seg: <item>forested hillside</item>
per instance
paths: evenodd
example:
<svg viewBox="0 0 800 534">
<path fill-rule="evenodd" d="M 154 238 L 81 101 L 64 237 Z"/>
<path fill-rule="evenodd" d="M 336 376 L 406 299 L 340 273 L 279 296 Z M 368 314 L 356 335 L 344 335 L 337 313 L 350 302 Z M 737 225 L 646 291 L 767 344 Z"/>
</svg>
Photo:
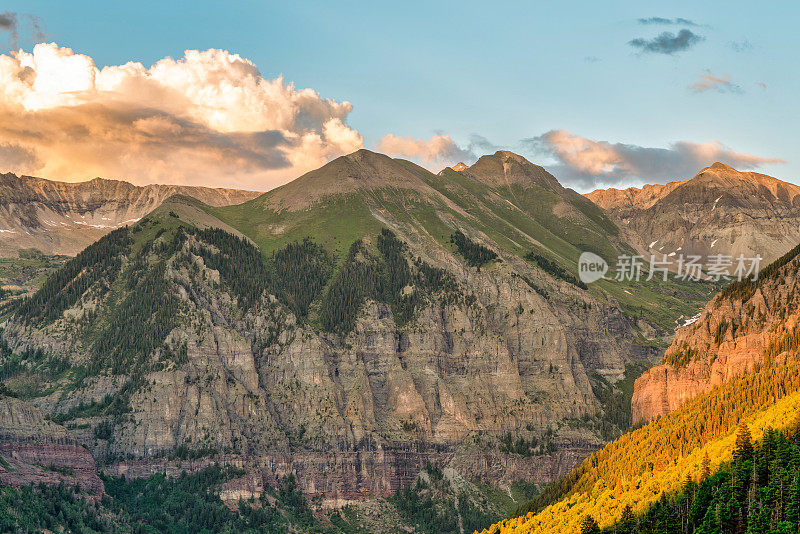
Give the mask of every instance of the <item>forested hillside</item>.
<svg viewBox="0 0 800 534">
<path fill-rule="evenodd" d="M 491 533 L 502 532 L 517 533 L 579 532 L 582 521 L 588 514 L 603 528 L 621 520 L 628 506 L 635 514 L 641 514 L 660 499 L 660 495 L 679 492 L 688 478 L 696 482 L 703 480 L 704 463 L 708 457 L 709 469 L 715 469 L 733 459 L 737 429 L 742 423 L 748 424 L 755 439 L 760 439 L 771 428 L 788 431 L 794 428 L 800 411 L 800 366 L 795 361 L 791 365 L 766 368 L 738 379 L 694 399 L 675 412 L 628 434 L 591 456 L 570 474 L 549 488 L 539 497 L 519 510 L 520 517 L 499 523 L 484 531 Z"/>
<path fill-rule="evenodd" d="M 751 360 L 750 364 L 685 401 L 678 408 L 610 443 L 517 512 L 521 516 L 492 526 L 486 532 L 594 532 L 604 528 L 609 532 L 628 532 L 634 525 L 639 532 L 796 532 L 797 521 L 789 528 L 782 523 L 795 505 L 787 492 L 798 476 L 792 446 L 777 430 L 794 439 L 800 416 L 800 340 L 793 290 L 799 266 L 794 251 L 772 264 L 757 283 L 733 283 L 707 307 L 708 317 L 677 336 L 697 349 L 696 362 L 724 358 L 719 354 L 701 348 L 724 346 L 722 339 L 703 345 L 716 335 L 711 325 L 724 321 L 746 341 L 748 351 L 739 352 Z M 747 441 L 761 441 L 758 455 L 751 457 Z M 774 483 L 787 493 L 776 498 Z M 747 301 L 759 297 L 755 306 Z M 762 316 L 759 307 L 770 311 Z M 780 451 L 780 460 L 774 460 L 776 452 Z M 736 301 L 731 314 L 731 299 Z"/>
<path fill-rule="evenodd" d="M 87 533 L 114 532 L 226 532 L 279 534 L 297 532 L 320 534 L 367 534 L 367 530 L 360 526 L 352 507 L 316 515 L 309 502 L 299 491 L 294 479 L 290 477 L 281 480 L 279 486 L 257 499 L 243 500 L 228 508 L 220 499 L 220 488 L 226 482 L 245 473 L 238 468 L 213 466 L 194 474 L 182 474 L 174 478 L 157 475 L 144 479 L 104 478 L 107 495 L 95 502 L 73 488 L 65 486 L 28 486 L 20 488 L 0 487 L 0 532 L 37 532 L 62 531 Z"/>
<path fill-rule="evenodd" d="M 608 533 L 629 534 L 640 532 L 650 534 L 685 533 L 689 534 L 700 533 L 734 534 L 744 532 L 751 534 L 796 533 L 800 524 L 800 437 L 796 423 L 782 432 L 768 429 L 754 447 L 748 426 L 743 423 L 738 430 L 732 461 L 726 463 L 712 473 L 709 466 L 704 467 L 698 480 L 688 478 L 679 491 L 665 495 L 639 515 L 634 514 L 631 509 L 625 509 L 619 522 L 603 530 Z M 590 515 L 581 520 L 582 533 L 596 532 L 596 523 Z"/>
</svg>

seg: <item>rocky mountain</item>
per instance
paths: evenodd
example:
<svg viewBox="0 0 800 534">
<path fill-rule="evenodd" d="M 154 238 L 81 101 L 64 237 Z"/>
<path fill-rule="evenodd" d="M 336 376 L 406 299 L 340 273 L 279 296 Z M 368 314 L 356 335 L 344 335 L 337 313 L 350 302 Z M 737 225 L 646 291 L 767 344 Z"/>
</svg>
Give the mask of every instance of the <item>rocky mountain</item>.
<svg viewBox="0 0 800 534">
<path fill-rule="evenodd" d="M 772 362 L 784 360 L 796 341 L 800 304 L 798 300 L 798 273 L 800 269 L 800 247 L 796 247 L 763 271 L 757 281 L 734 282 L 719 294 L 707 305 L 699 319 L 690 326 L 678 330 L 672 344 L 667 348 L 663 362 L 649 370 L 636 380 L 632 403 L 633 418 L 637 422 L 647 422 L 673 411 L 692 398 L 763 365 L 768 358 Z"/>
<path fill-rule="evenodd" d="M 18 175 L 0 173 L 0 257 L 15 257 L 20 249 L 35 248 L 47 254 L 75 255 L 87 246 L 115 228 L 133 223 L 152 211 L 167 198 L 176 194 L 188 195 L 212 206 L 240 203 L 253 198 L 261 193 L 240 190 L 168 185 L 135 186 L 127 182 L 97 178 L 88 182 L 68 183 Z"/>
<path fill-rule="evenodd" d="M 611 532 L 706 532 L 767 532 L 796 527 L 798 494 L 778 490 L 798 483 L 790 460 L 796 450 L 800 412 L 800 335 L 797 293 L 800 252 L 799 245 L 767 267 L 757 281 L 733 282 L 715 297 L 695 323 L 678 331 L 661 365 L 652 368 L 636 380 L 633 401 L 634 418 L 641 426 L 599 450 L 505 521 L 494 524 L 483 532 L 538 533 L 590 531 L 592 524 Z"/>
<path fill-rule="evenodd" d="M 2 338 L 9 348 L 3 355 L 4 386 L 61 424 L 113 473 L 139 477 L 178 469 L 189 458 L 200 466 L 220 461 L 245 468 L 269 488 L 283 475 L 294 474 L 302 490 L 335 505 L 393 493 L 415 481 L 426 463 L 451 470 L 453 478 L 508 486 L 517 480 L 547 483 L 631 424 L 627 397 L 632 380 L 660 353 L 642 334 L 643 321 L 629 314 L 604 281 L 586 288 L 572 274 L 578 254 L 587 246 L 611 256 L 630 249 L 601 209 L 522 157 L 504 151 L 484 157 L 469 169 L 433 174 L 409 162 L 362 150 L 340 158 L 282 187 L 238 205 L 214 207 L 185 196 L 172 196 L 139 222 L 116 229 L 61 266 L 31 298 L 15 298 L 4 309 Z M 639 306 L 659 306 L 651 289 L 637 295 Z"/>
<path fill-rule="evenodd" d="M 760 254 L 766 263 L 777 259 L 800 241 L 800 187 L 763 174 L 751 172 L 740 172 L 725 164 L 715 163 L 688 180 L 660 185 L 648 185 L 640 188 L 597 190 L 585 196 L 612 214 L 629 239 L 635 243 L 640 251 L 655 254 L 692 254 L 706 257 L 713 254 L 752 257 Z"/>
</svg>

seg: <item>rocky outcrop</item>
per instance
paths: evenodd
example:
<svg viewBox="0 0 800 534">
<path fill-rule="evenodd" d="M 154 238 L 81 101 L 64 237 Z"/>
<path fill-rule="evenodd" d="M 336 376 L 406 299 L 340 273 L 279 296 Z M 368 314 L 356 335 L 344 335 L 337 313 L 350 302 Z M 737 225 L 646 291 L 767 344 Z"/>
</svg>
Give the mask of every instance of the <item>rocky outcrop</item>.
<svg viewBox="0 0 800 534">
<path fill-rule="evenodd" d="M 426 465 L 451 468 L 469 480 L 483 481 L 495 485 L 505 485 L 521 480 L 541 484 L 545 484 L 567 474 L 574 466 L 599 448 L 596 441 L 560 443 L 558 449 L 548 454 L 533 458 L 474 449 L 468 453 L 451 447 L 433 446 L 423 443 L 365 447 L 351 451 L 331 450 L 327 452 L 301 452 L 244 457 L 224 455 L 195 460 L 184 460 L 149 458 L 116 462 L 106 467 L 110 475 L 140 478 L 163 472 L 168 476 L 178 476 L 183 472 L 196 472 L 212 465 L 230 465 L 247 470 L 249 475 L 225 483 L 223 499 L 236 501 L 235 495 L 258 496 L 268 487 L 276 488 L 283 477 L 294 476 L 303 493 L 321 498 L 324 506 L 336 507 L 374 497 L 390 497 L 401 487 L 413 484 Z"/>
<path fill-rule="evenodd" d="M 713 254 L 752 257 L 760 255 L 766 263 L 776 259 L 800 242 L 800 187 L 759 173 L 738 171 L 727 165 L 715 163 L 688 180 L 660 185 L 648 185 L 640 188 L 598 190 L 585 195 L 614 216 L 626 235 L 630 236 L 640 250 L 647 254 L 678 254 L 707 256 Z"/>
<path fill-rule="evenodd" d="M 63 483 L 74 486 L 78 486 L 92 495 L 99 496 L 104 492 L 103 484 L 98 475 L 95 461 L 88 450 L 81 445 L 61 426 L 46 420 L 39 410 L 17 399 L 0 395 L 0 485 L 20 486 L 41 484 L 56 485 Z"/>
<path fill-rule="evenodd" d="M 800 302 L 796 293 L 800 261 L 796 258 L 762 277 L 755 289 L 747 290 L 743 298 L 730 289 L 716 297 L 707 306 L 698 320 L 689 326 L 679 329 L 661 365 L 653 367 L 636 380 L 632 402 L 632 415 L 635 423 L 647 422 L 675 410 L 689 399 L 750 371 L 770 358 L 772 363 L 779 363 L 788 356 L 784 351 L 790 348 L 787 344 L 798 325 Z"/>
<path fill-rule="evenodd" d="M 240 190 L 168 185 L 135 186 L 127 182 L 97 178 L 88 182 L 68 183 L 24 176 L 20 177 L 10 174 L 0 175 L 0 257 L 16 256 L 20 248 L 36 248 L 47 254 L 75 255 L 87 246 L 115 228 L 135 222 L 158 207 L 164 200 L 176 194 L 189 196 L 211 206 L 220 206 L 241 203 L 256 197 L 261 193 Z"/>
<path fill-rule="evenodd" d="M 612 188 L 595 190 L 585 195 L 590 200 L 607 211 L 624 213 L 630 210 L 643 210 L 651 207 L 684 182 L 677 181 L 664 184 L 647 184 L 640 188 L 632 187 L 625 189 Z"/>
</svg>

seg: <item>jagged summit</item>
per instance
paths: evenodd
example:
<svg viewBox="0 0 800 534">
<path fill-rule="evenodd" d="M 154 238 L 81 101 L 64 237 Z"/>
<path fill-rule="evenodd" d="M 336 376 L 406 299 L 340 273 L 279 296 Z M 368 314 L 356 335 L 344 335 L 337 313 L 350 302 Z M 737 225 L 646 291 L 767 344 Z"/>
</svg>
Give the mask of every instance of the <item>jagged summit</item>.
<svg viewBox="0 0 800 534">
<path fill-rule="evenodd" d="M 702 169 L 693 177 L 689 179 L 670 182 L 663 184 L 649 184 L 639 187 L 597 189 L 584 195 L 603 208 L 609 210 L 614 210 L 622 208 L 648 208 L 666 196 L 679 187 L 703 184 L 722 187 L 744 185 L 755 186 L 764 185 L 777 199 L 779 189 L 785 189 L 792 199 L 800 192 L 800 187 L 761 173 L 740 171 L 729 165 L 720 162 L 716 162 L 711 165 Z"/>
<path fill-rule="evenodd" d="M 327 196 L 357 193 L 361 194 L 380 189 L 389 189 L 414 191 L 423 197 L 437 197 L 439 193 L 431 186 L 435 181 L 435 175 L 426 169 L 409 161 L 364 149 L 338 157 L 318 169 L 311 171 L 284 185 L 264 194 L 256 202 L 272 209 L 306 209 Z M 491 155 L 482 156 L 474 165 L 468 166 L 462 162 L 454 166 L 443 169 L 437 176 L 443 177 L 449 172 L 456 172 L 493 188 L 507 187 L 513 185 L 528 187 L 535 185 L 560 194 L 565 190 L 554 176 L 541 167 L 510 151 L 499 151 Z"/>
<path fill-rule="evenodd" d="M 12 192 L 19 196 L 56 195 L 63 200 L 75 199 L 77 194 L 84 198 L 87 194 L 99 197 L 112 193 L 121 194 L 159 195 L 166 196 L 174 194 L 182 194 L 194 197 L 211 205 L 226 205 L 235 202 L 240 202 L 258 196 L 261 192 L 226 188 L 217 188 L 168 184 L 152 184 L 140 186 L 121 180 L 98 177 L 89 180 L 74 182 L 61 181 L 25 175 L 10 173 L 0 174 L 0 204 L 7 203 L 13 199 Z"/>
<path fill-rule="evenodd" d="M 453 228 L 454 219 L 470 221 L 484 232 L 494 233 L 500 220 L 513 219 L 527 229 L 514 238 L 521 248 L 558 246 L 562 261 L 573 262 L 579 255 L 575 236 L 594 240 L 599 250 L 614 258 L 619 251 L 618 228 L 600 209 L 578 193 L 561 186 L 555 178 L 541 167 L 512 152 L 502 151 L 481 157 L 476 163 L 460 172 L 448 167 L 435 174 L 409 161 L 363 149 L 338 158 L 246 204 L 218 210 L 219 215 L 235 227 L 237 221 L 248 218 L 251 231 L 248 235 L 271 250 L 272 243 L 302 236 L 310 225 L 314 235 L 344 254 L 344 246 L 392 220 L 405 222 L 406 228 L 443 239 L 449 239 L 447 227 Z M 258 220 L 252 217 L 252 210 L 259 214 Z"/>
<path fill-rule="evenodd" d="M 705 169 L 704 170 L 708 169 L 712 169 L 728 171 L 737 171 L 733 167 L 724 163 L 720 162 L 714 162 L 713 164 Z"/>
<path fill-rule="evenodd" d="M 639 235 L 639 248 L 665 254 L 680 252 L 704 255 L 715 253 L 736 255 L 741 254 L 749 255 L 760 254 L 765 260 L 773 260 L 792 248 L 800 239 L 800 187 L 760 173 L 739 171 L 723 163 L 717 162 L 704 168 L 691 179 L 660 185 L 647 185 L 641 188 L 597 190 L 585 196 L 615 216 L 620 226 L 624 227 L 634 236 Z M 742 213 L 748 216 L 743 220 Z"/>
<path fill-rule="evenodd" d="M 502 150 L 490 155 L 481 156 L 476 163 L 464 170 L 464 174 L 471 176 L 493 187 L 501 187 L 515 185 L 526 187 L 534 184 L 555 191 L 563 191 L 563 188 L 556 178 L 540 166 L 532 163 L 522 156 L 509 151 Z"/>
<path fill-rule="evenodd" d="M 723 186 L 736 186 L 743 185 L 750 188 L 757 188 L 766 187 L 773 196 L 782 200 L 778 195 L 788 196 L 790 201 L 800 193 L 800 187 L 765 174 L 754 172 L 740 171 L 723 163 L 717 162 L 712 165 L 703 169 L 691 180 L 686 183 L 694 181 L 703 182 Z"/>
</svg>

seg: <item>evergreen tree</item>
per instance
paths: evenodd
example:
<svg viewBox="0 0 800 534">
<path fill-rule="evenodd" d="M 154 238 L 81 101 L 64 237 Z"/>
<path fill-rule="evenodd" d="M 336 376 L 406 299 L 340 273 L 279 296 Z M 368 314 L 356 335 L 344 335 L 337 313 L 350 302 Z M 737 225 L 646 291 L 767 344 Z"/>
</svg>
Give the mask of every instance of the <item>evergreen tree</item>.
<svg viewBox="0 0 800 534">
<path fill-rule="evenodd" d="M 587 514 L 584 517 L 581 522 L 580 529 L 580 534 L 600 534 L 600 529 L 598 524 L 592 516 Z"/>
<path fill-rule="evenodd" d="M 658 511 L 656 518 L 656 526 L 655 530 L 656 534 L 671 534 L 676 532 L 680 532 L 680 519 L 677 512 L 671 501 L 667 499 L 666 495 L 663 494 L 659 502 Z"/>
<path fill-rule="evenodd" d="M 795 525 L 800 525 L 800 477 L 795 471 L 789 492 L 789 497 L 786 509 L 786 520 Z"/>
<path fill-rule="evenodd" d="M 754 501 L 750 506 L 748 516 L 748 527 L 746 531 L 747 534 L 767 534 L 769 531 L 769 509 L 762 506 L 759 501 Z"/>
<path fill-rule="evenodd" d="M 743 421 L 739 426 L 736 439 L 736 448 L 734 454 L 734 460 L 741 462 L 751 460 L 754 452 L 751 434 L 747 424 Z"/>
<path fill-rule="evenodd" d="M 632 534 L 636 533 L 638 527 L 638 523 L 630 505 L 626 505 L 623 510 L 621 518 L 616 529 L 617 534 Z"/>
<path fill-rule="evenodd" d="M 707 479 L 710 475 L 710 459 L 708 453 L 706 452 L 703 457 L 701 471 L 701 481 Z"/>
</svg>

